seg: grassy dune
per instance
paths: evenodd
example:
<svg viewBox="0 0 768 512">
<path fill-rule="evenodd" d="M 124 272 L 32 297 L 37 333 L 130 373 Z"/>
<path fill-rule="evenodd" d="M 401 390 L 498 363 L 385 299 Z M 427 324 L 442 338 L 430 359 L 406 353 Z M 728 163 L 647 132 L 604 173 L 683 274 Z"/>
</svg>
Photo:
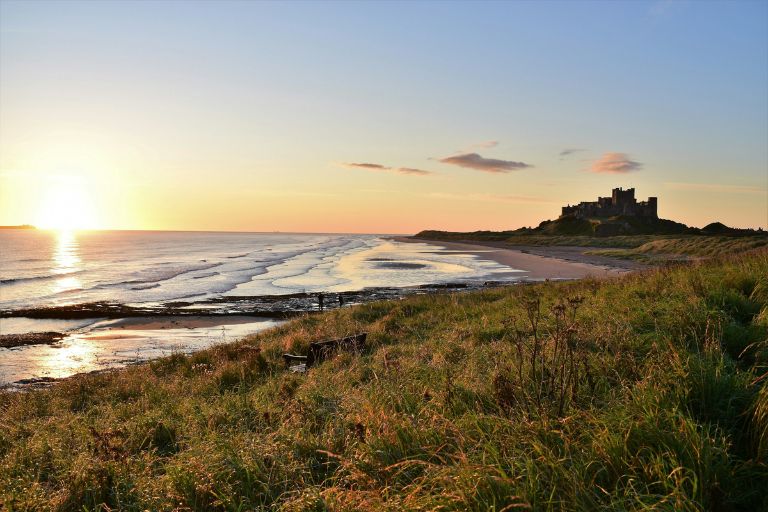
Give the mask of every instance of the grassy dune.
<svg viewBox="0 0 768 512">
<path fill-rule="evenodd" d="M 755 249 L 768 247 L 768 234 L 759 234 L 748 236 L 685 235 L 650 235 L 646 234 L 599 237 L 583 235 L 569 235 L 521 234 L 514 232 L 490 232 L 456 233 L 432 231 L 424 231 L 415 237 L 430 240 L 476 242 L 502 242 L 512 246 L 568 246 L 602 248 L 587 253 L 650 262 L 655 262 L 682 257 L 711 257 L 739 253 Z"/>
<path fill-rule="evenodd" d="M 74 378 L 48 390 L 0 394 L 0 508 L 7 510 L 422 510 L 768 510 L 768 388 L 763 377 L 768 356 L 768 250 L 687 266 L 652 270 L 609 282 L 586 281 L 513 287 L 471 293 L 414 297 L 399 301 L 375 303 L 302 318 L 251 339 L 188 356 L 179 355 L 108 374 Z M 305 350 L 310 341 L 368 330 L 372 350 L 362 355 L 342 354 L 303 375 L 288 374 L 282 367 L 281 352 Z"/>
<path fill-rule="evenodd" d="M 653 239 L 634 247 L 620 249 L 591 251 L 588 253 L 637 260 L 652 263 L 666 259 L 673 259 L 681 257 L 706 258 L 741 253 L 755 249 L 768 247 L 768 236 L 739 237 L 719 236 L 688 236 L 684 237 L 669 237 Z"/>
</svg>

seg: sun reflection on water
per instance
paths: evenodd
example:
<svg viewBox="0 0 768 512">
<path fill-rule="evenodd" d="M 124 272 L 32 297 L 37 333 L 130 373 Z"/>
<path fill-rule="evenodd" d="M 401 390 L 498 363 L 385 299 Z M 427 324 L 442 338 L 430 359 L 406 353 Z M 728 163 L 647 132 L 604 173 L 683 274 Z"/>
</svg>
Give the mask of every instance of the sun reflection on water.
<svg viewBox="0 0 768 512">
<path fill-rule="evenodd" d="M 63 277 L 57 279 L 54 285 L 54 290 L 56 293 L 69 290 L 82 288 L 82 283 L 78 278 L 72 275 L 80 269 L 81 260 L 79 254 L 79 243 L 75 232 L 67 230 L 56 231 L 56 243 L 52 257 L 54 264 L 53 273 Z"/>
</svg>

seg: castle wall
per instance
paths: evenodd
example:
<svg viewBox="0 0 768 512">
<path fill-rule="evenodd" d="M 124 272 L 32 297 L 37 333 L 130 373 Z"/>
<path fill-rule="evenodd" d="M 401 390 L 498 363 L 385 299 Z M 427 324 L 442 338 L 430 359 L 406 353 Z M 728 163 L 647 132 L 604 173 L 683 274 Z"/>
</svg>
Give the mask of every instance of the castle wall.
<svg viewBox="0 0 768 512">
<path fill-rule="evenodd" d="M 562 216 L 569 215 L 574 215 L 578 218 L 591 217 L 607 217 L 619 215 L 658 218 L 657 213 L 657 197 L 649 197 L 648 201 L 642 202 L 638 202 L 635 198 L 635 188 L 624 190 L 620 188 L 613 189 L 611 197 L 598 197 L 598 201 L 588 202 L 582 202 L 577 205 L 572 206 L 570 205 L 562 207 Z"/>
</svg>

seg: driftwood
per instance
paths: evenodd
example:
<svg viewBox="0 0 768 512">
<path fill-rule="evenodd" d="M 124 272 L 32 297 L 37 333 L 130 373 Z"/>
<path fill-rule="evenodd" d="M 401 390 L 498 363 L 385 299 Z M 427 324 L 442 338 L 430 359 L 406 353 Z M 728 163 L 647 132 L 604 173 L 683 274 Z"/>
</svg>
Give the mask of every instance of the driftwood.
<svg viewBox="0 0 768 512">
<path fill-rule="evenodd" d="M 290 354 L 282 354 L 287 367 L 291 372 L 298 373 L 303 373 L 313 366 L 327 359 L 334 353 L 340 350 L 359 352 L 365 348 L 367 333 L 363 333 L 338 339 L 315 342 L 310 343 L 309 351 L 306 356 L 302 356 Z"/>
</svg>

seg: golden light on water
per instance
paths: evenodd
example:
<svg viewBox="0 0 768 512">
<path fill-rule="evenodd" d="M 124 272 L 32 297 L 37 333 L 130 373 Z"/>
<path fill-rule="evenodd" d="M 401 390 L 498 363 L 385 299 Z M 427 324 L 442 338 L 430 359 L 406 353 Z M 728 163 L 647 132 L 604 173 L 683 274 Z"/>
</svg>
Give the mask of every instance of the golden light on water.
<svg viewBox="0 0 768 512">
<path fill-rule="evenodd" d="M 64 377 L 94 368 L 97 361 L 97 352 L 95 344 L 87 340 L 80 336 L 74 336 L 69 340 L 53 347 L 49 350 L 45 351 L 43 356 L 36 361 L 36 369 L 40 375 L 57 378 Z"/>
<path fill-rule="evenodd" d="M 75 269 L 80 262 L 79 251 L 79 245 L 75 233 L 67 230 L 63 230 L 56 234 L 57 238 L 53 258 L 56 265 L 54 272 L 63 274 L 68 273 Z"/>
<path fill-rule="evenodd" d="M 58 293 L 63 291 L 82 288 L 82 284 L 76 276 L 72 275 L 80 269 L 81 260 L 79 254 L 79 245 L 76 234 L 72 231 L 65 230 L 61 230 L 56 233 L 56 243 L 52 257 L 55 264 L 53 269 L 53 273 L 63 276 L 56 280 L 54 286 L 54 292 Z"/>
</svg>

